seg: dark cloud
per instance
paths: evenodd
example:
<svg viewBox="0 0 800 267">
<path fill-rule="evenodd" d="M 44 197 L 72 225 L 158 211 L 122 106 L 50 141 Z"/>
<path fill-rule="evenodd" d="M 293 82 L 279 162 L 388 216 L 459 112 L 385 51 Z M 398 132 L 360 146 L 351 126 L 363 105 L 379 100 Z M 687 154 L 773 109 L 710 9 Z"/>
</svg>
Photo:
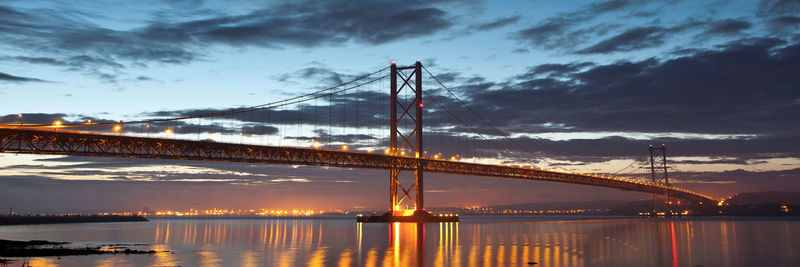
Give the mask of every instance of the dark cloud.
<svg viewBox="0 0 800 267">
<path fill-rule="evenodd" d="M 9 82 L 19 83 L 20 82 L 47 82 L 44 80 L 33 78 L 17 76 L 5 73 L 0 72 L 0 81 Z"/>
<path fill-rule="evenodd" d="M 367 147 L 374 147 L 374 144 L 368 143 L 371 141 L 381 139 L 372 135 L 356 133 L 348 134 L 337 134 L 334 130 L 332 134 L 325 130 L 315 130 L 315 136 L 293 136 L 285 137 L 286 139 L 290 139 L 308 141 L 316 140 L 323 144 L 347 144 L 352 149 Z"/>
<path fill-rule="evenodd" d="M 246 134 L 257 135 L 274 135 L 278 133 L 278 128 L 273 126 L 255 125 L 253 126 L 247 126 L 243 127 L 242 132 L 242 133 Z"/>
<path fill-rule="evenodd" d="M 663 46 L 669 39 L 676 38 L 682 34 L 693 30 L 704 29 L 697 37 L 695 41 L 705 42 L 711 40 L 710 36 L 737 36 L 741 37 L 746 30 L 753 28 L 753 22 L 743 19 L 728 19 L 717 21 L 709 19 L 689 18 L 684 22 L 676 24 L 662 22 L 658 12 L 647 12 L 639 9 L 647 9 L 649 4 L 645 2 L 617 1 L 613 0 L 589 4 L 575 11 L 559 14 L 546 18 L 531 26 L 518 31 L 510 35 L 511 38 L 537 48 L 582 54 L 604 54 L 618 52 L 626 52 Z M 618 13 L 623 10 L 630 10 L 624 14 L 613 15 L 629 19 L 632 17 L 652 17 L 651 22 L 635 24 L 631 27 L 616 23 L 612 20 L 602 20 L 598 18 L 607 14 Z M 673 3 L 663 3 L 668 6 Z"/>
<path fill-rule="evenodd" d="M 406 1 L 385 1 L 362 3 L 357 3 L 346 1 L 302 1 L 288 3 L 254 11 L 248 14 L 235 16 L 224 16 L 172 24 L 155 24 L 142 29 L 140 33 L 145 39 L 170 40 L 174 42 L 187 42 L 195 40 L 223 43 L 236 46 L 247 45 L 266 47 L 278 47 L 286 45 L 309 47 L 323 45 L 340 44 L 351 41 L 380 44 L 397 40 L 428 35 L 450 27 L 452 23 L 448 18 L 447 12 L 424 2 Z"/>
<path fill-rule="evenodd" d="M 632 12 L 631 16 L 638 17 L 648 18 L 657 17 L 659 14 L 659 12 L 653 11 L 638 11 L 633 13 Z"/>
<path fill-rule="evenodd" d="M 63 122 L 69 122 L 63 119 L 68 115 L 61 113 L 55 113 L 51 114 L 43 113 L 22 113 L 22 114 L 8 114 L 0 117 L 0 123 L 15 124 L 21 121 L 25 123 L 33 123 L 38 124 L 43 123 L 48 124 L 53 122 L 57 120 L 61 120 Z M 22 115 L 22 117 L 18 116 Z"/>
<path fill-rule="evenodd" d="M 754 138 L 708 139 L 678 138 L 665 136 L 654 140 L 639 140 L 617 136 L 598 139 L 575 139 L 558 141 L 545 139 L 523 138 L 516 138 L 515 143 L 524 146 L 514 151 L 519 155 L 528 156 L 525 151 L 534 151 L 550 157 L 579 162 L 600 162 L 618 158 L 639 158 L 648 155 L 648 146 L 653 145 L 666 144 L 670 152 L 670 157 L 724 157 L 733 158 L 730 162 L 718 161 L 710 161 L 711 164 L 725 163 L 730 164 L 737 164 L 777 157 L 800 157 L 800 137 L 794 136 L 764 137 Z M 694 164 L 699 162 L 686 161 L 682 164 Z"/>
<path fill-rule="evenodd" d="M 126 66 L 117 62 L 110 58 L 99 56 L 78 55 L 67 58 L 59 59 L 48 57 L 28 57 L 26 56 L 2 57 L 3 59 L 34 64 L 48 65 L 62 67 L 68 70 L 88 70 L 86 71 L 105 68 L 118 69 L 125 68 Z"/>
<path fill-rule="evenodd" d="M 33 57 L 17 56 L 15 57 L 4 57 L 5 60 L 14 60 L 22 62 L 30 63 L 35 64 L 40 64 L 58 66 L 65 66 L 70 65 L 66 63 L 56 59 L 47 57 Z"/>
<path fill-rule="evenodd" d="M 650 26 L 646 27 L 638 27 L 627 30 L 615 36 L 591 46 L 575 52 L 581 54 L 605 53 L 618 52 L 624 52 L 660 46 L 664 43 L 664 38 L 666 33 L 666 29 L 658 26 Z"/>
<path fill-rule="evenodd" d="M 168 129 L 177 134 L 215 133 L 228 134 L 236 134 L 243 133 L 255 135 L 272 135 L 277 133 L 277 127 L 266 125 L 253 125 L 249 123 L 239 123 L 235 126 L 221 122 L 216 122 L 209 120 L 204 121 L 192 120 L 183 120 L 181 121 L 157 122 L 130 124 L 122 125 L 124 132 L 131 133 L 149 133 L 158 134 L 163 132 Z M 114 125 L 89 126 L 88 120 L 93 124 L 113 124 L 121 121 L 111 120 L 97 117 L 58 113 L 22 113 L 20 118 L 18 114 L 11 114 L 0 116 L 0 123 L 13 125 L 21 122 L 27 124 L 45 124 L 49 125 L 60 120 L 63 124 L 82 125 L 87 126 L 72 126 L 68 129 L 82 131 L 112 132 Z"/>
<path fill-rule="evenodd" d="M 318 84 L 320 82 L 324 84 L 337 85 L 342 83 L 346 80 L 350 80 L 356 77 L 339 73 L 329 68 L 321 66 L 315 66 L 313 67 L 307 67 L 292 73 L 287 73 L 278 77 L 278 80 L 284 82 L 289 82 L 299 80 L 310 80 Z"/>
<path fill-rule="evenodd" d="M 383 127 L 388 119 L 388 108 L 389 98 L 388 93 L 375 92 L 374 90 L 366 89 L 362 90 L 355 90 L 339 93 L 332 96 L 324 94 L 316 100 L 312 100 L 296 105 L 265 108 L 247 112 L 222 116 L 215 118 L 221 120 L 234 120 L 247 123 L 258 123 L 274 125 L 296 125 L 301 124 L 319 127 L 326 126 L 339 127 L 346 124 L 350 128 L 372 128 Z M 172 110 L 143 113 L 139 116 L 148 117 L 188 117 L 214 113 L 238 110 L 236 107 L 229 109 L 202 109 Z M 208 123 L 211 119 L 203 118 L 201 124 Z M 426 121 L 436 121 L 432 114 Z M 190 122 L 198 119 L 186 120 Z"/>
<path fill-rule="evenodd" d="M 768 16 L 789 15 L 793 15 L 800 14 L 800 2 L 795 0 L 761 0 L 756 14 L 760 16 Z"/>
<path fill-rule="evenodd" d="M 589 18 L 579 17 L 560 17 L 547 19 L 544 23 L 512 34 L 512 38 L 522 41 L 536 47 L 548 49 L 566 50 L 570 50 L 591 40 L 605 35 L 609 32 L 621 26 L 620 25 L 603 23 L 585 27 L 574 27 L 577 25 L 583 25 Z"/>
<path fill-rule="evenodd" d="M 0 16 L 0 36 L 4 41 L 4 45 L 32 54 L 41 55 L 36 57 L 24 56 L 4 56 L 5 59 L 34 64 L 50 65 L 73 71 L 79 71 L 98 78 L 102 81 L 116 83 L 122 70 L 130 65 L 145 65 L 151 63 L 184 63 L 196 59 L 197 55 L 184 45 L 161 40 L 145 40 L 134 32 L 112 30 L 77 18 L 79 15 L 66 12 L 58 12 L 48 9 L 13 9 L 9 7 L 2 7 L 1 12 L 9 16 Z"/>
<path fill-rule="evenodd" d="M 590 4 L 587 9 L 594 14 L 611 12 L 619 10 L 630 5 L 632 3 L 627 0 L 608 0 L 604 1 Z"/>
<path fill-rule="evenodd" d="M 793 31 L 796 32 L 800 27 L 800 16 L 780 16 L 782 17 L 777 17 L 770 20 L 768 24 L 772 30 L 778 32 L 782 32 L 786 31 L 789 32 Z"/>
<path fill-rule="evenodd" d="M 553 140 L 544 138 L 516 137 L 509 139 L 485 135 L 490 139 L 483 139 L 469 135 L 455 135 L 451 132 L 425 132 L 426 151 L 450 156 L 455 155 L 463 155 L 504 160 L 509 163 L 518 162 L 528 162 L 544 167 L 565 166 L 604 162 L 616 159 L 644 159 L 648 154 L 648 146 L 653 145 L 667 144 L 670 157 L 705 157 L 726 159 L 703 161 L 687 160 L 680 162 L 683 166 L 695 164 L 741 164 L 746 165 L 764 163 L 764 160 L 775 158 L 800 158 L 800 153 L 796 152 L 800 145 L 800 138 L 793 136 L 715 139 L 708 139 L 693 137 L 672 137 L 668 133 L 647 140 L 618 136 L 591 139 L 578 137 L 562 140 Z M 552 164 L 542 158 L 547 158 L 573 162 L 569 164 Z"/>
<path fill-rule="evenodd" d="M 713 22 L 708 29 L 704 33 L 704 35 L 729 35 L 738 34 L 745 30 L 750 29 L 754 24 L 744 20 L 740 20 L 729 19 Z"/>
<path fill-rule="evenodd" d="M 342 45 L 352 42 L 372 44 L 381 44 L 398 40 L 426 36 L 450 28 L 453 24 L 453 16 L 443 9 L 435 6 L 437 2 L 388 0 L 374 2 L 358 3 L 347 1 L 304 1 L 264 6 L 242 15 L 225 15 L 217 13 L 209 13 L 202 19 L 172 21 L 163 17 L 149 21 L 143 27 L 126 30 L 117 30 L 94 24 L 79 18 L 86 15 L 81 13 L 58 12 L 48 9 L 21 9 L 0 6 L 0 36 L 4 41 L 4 45 L 27 51 L 42 56 L 2 56 L 8 60 L 61 67 L 67 70 L 80 71 L 106 82 L 116 83 L 129 67 L 147 67 L 151 64 L 185 64 L 202 58 L 206 47 L 217 44 L 277 48 L 289 46 L 312 47 L 328 45 Z M 202 10 L 195 15 L 207 13 Z"/>
<path fill-rule="evenodd" d="M 725 134 L 768 134 L 791 133 L 797 131 L 800 111 L 800 91 L 795 90 L 800 78 L 793 70 L 799 69 L 797 56 L 800 52 L 800 44 L 782 46 L 783 41 L 774 39 L 749 39 L 730 43 L 715 50 L 707 50 L 662 61 L 651 59 L 636 62 L 622 61 L 610 64 L 593 66 L 574 73 L 572 66 L 543 65 L 531 69 L 541 68 L 543 77 L 529 73 L 521 75 L 518 80 L 484 85 L 489 90 L 463 90 L 476 108 L 489 116 L 489 120 L 511 132 L 522 132 L 540 125 L 556 126 L 551 131 L 558 129 L 573 131 L 677 132 Z M 552 69 L 564 69 L 564 72 L 546 72 Z"/>
<path fill-rule="evenodd" d="M 572 26 L 577 25 L 588 19 L 585 17 L 555 17 L 553 18 L 549 18 L 534 26 L 522 30 L 512 35 L 513 38 L 526 42 L 535 47 L 550 48 L 554 48 L 563 45 L 568 45 L 577 43 L 579 41 L 572 39 L 577 36 L 566 34 Z"/>
<path fill-rule="evenodd" d="M 593 65 L 593 63 L 587 62 L 583 62 L 581 63 L 559 64 L 544 64 L 536 66 L 530 69 L 527 73 L 517 76 L 517 78 L 528 79 L 536 77 L 546 76 L 555 77 L 565 77 L 571 74 L 579 71 L 585 68 Z"/>
<path fill-rule="evenodd" d="M 559 14 L 555 16 L 547 18 L 534 25 L 512 34 L 510 37 L 535 47 L 551 49 L 569 50 L 584 43 L 589 40 L 604 35 L 610 31 L 619 27 L 621 25 L 606 23 L 590 23 L 597 17 L 607 13 L 611 13 L 619 11 L 634 5 L 634 3 L 624 0 L 608 0 L 589 4 L 575 11 Z"/>
<path fill-rule="evenodd" d="M 670 163 L 673 164 L 729 164 L 744 165 L 761 164 L 768 162 L 764 160 L 748 160 L 736 158 L 722 158 L 714 157 L 710 160 L 671 160 Z"/>
<path fill-rule="evenodd" d="M 444 83 L 448 83 L 455 82 L 459 77 L 459 73 L 453 72 L 443 72 L 445 73 L 440 73 L 436 74 L 436 76 L 440 81 Z M 431 67 L 429 66 L 425 65 L 427 66 L 425 67 Z"/>
<path fill-rule="evenodd" d="M 506 17 L 497 19 L 489 22 L 478 24 L 473 25 L 468 28 L 479 31 L 484 31 L 491 30 L 504 27 L 517 22 L 522 17 L 518 15 L 516 16 Z"/>
</svg>

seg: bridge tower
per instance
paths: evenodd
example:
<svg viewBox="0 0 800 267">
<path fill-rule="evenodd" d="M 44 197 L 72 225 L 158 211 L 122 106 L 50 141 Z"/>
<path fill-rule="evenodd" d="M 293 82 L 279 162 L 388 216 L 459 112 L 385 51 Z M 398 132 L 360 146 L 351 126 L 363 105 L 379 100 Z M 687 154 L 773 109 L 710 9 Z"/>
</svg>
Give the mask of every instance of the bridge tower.
<svg viewBox="0 0 800 267">
<path fill-rule="evenodd" d="M 422 119 L 423 115 L 421 63 L 417 61 L 414 65 L 405 67 L 398 67 L 394 61 L 391 66 L 390 83 L 390 154 L 395 156 L 404 155 L 407 148 L 410 152 L 409 156 L 419 158 L 424 156 Z M 390 211 L 399 211 L 404 200 L 408 199 L 414 206 L 414 210 L 424 210 L 423 181 L 423 170 L 421 162 L 418 162 L 416 168 L 413 172 L 414 178 L 413 182 L 405 186 L 399 181 L 400 169 L 391 169 L 389 176 L 390 202 Z M 398 101 L 398 97 L 404 90 L 408 90 L 415 96 L 412 101 L 404 103 Z M 403 129 L 399 126 L 405 121 L 409 121 L 413 129 Z M 413 70 L 410 74 L 403 73 L 404 70 Z M 398 88 L 398 81 L 402 82 Z M 410 195 L 413 189 L 414 196 Z"/>
<path fill-rule="evenodd" d="M 423 135 L 423 109 L 422 64 L 418 61 L 412 66 L 400 67 L 393 61 L 390 67 L 390 134 L 389 155 L 412 157 L 417 159 L 416 166 L 412 172 L 413 180 L 405 184 L 401 182 L 400 175 L 402 171 L 409 172 L 398 168 L 391 168 L 389 174 L 389 211 L 381 216 L 367 216 L 358 218 L 358 222 L 449 222 L 458 221 L 458 216 L 434 216 L 427 212 L 424 207 L 423 176 L 423 160 L 424 156 Z M 413 95 L 413 100 L 399 99 L 400 93 L 407 93 Z M 413 205 L 414 209 L 403 209 L 406 203 Z"/>
<path fill-rule="evenodd" d="M 650 157 L 650 164 L 651 176 L 653 183 L 658 183 L 660 174 L 663 173 L 664 185 L 669 186 L 668 175 L 668 165 L 666 153 L 666 145 L 662 143 L 661 147 L 655 147 L 650 145 L 649 149 Z M 654 211 L 657 206 L 657 194 L 654 193 Z M 669 195 L 667 190 L 663 193 L 665 194 L 666 202 L 669 203 Z"/>
</svg>

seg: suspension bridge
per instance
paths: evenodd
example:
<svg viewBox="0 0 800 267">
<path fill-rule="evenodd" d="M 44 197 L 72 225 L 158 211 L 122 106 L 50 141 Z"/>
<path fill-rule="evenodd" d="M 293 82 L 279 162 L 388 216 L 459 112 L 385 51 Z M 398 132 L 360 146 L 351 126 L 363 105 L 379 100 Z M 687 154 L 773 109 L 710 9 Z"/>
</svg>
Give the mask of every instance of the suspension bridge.
<svg viewBox="0 0 800 267">
<path fill-rule="evenodd" d="M 419 62 L 409 66 L 397 66 L 394 62 L 389 66 L 336 85 L 279 101 L 253 106 L 216 110 L 195 110 L 179 112 L 157 112 L 146 114 L 149 118 L 130 121 L 116 121 L 97 119 L 43 121 L 26 121 L 23 113 L 14 121 L 7 121 L 0 125 L 0 152 L 11 153 L 233 162 L 319 166 L 389 170 L 388 220 L 396 220 L 403 216 L 426 216 L 424 197 L 424 173 L 436 173 L 505 178 L 587 185 L 658 194 L 699 203 L 718 204 L 722 199 L 668 184 L 667 176 L 666 147 L 663 148 L 663 161 L 656 164 L 651 147 L 650 161 L 637 161 L 615 173 L 597 174 L 575 172 L 527 149 L 476 111 Z M 663 183 L 654 178 L 657 170 L 663 173 Z M 423 90 L 423 84 L 434 85 Z M 423 129 L 423 115 L 427 124 Z"/>
</svg>

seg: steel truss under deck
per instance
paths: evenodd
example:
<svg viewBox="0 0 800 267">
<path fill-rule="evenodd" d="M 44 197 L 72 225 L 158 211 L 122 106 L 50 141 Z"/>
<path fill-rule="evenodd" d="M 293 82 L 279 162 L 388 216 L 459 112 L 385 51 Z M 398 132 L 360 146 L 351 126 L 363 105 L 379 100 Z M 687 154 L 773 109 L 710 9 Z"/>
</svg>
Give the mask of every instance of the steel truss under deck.
<svg viewBox="0 0 800 267">
<path fill-rule="evenodd" d="M 357 152 L 352 152 L 305 148 L 265 146 L 198 141 L 139 137 L 84 132 L 7 128 L 0 128 L 0 153 L 15 153 L 133 158 L 232 162 L 321 166 L 368 169 L 416 171 L 420 166 L 425 172 L 477 176 L 497 177 L 598 186 L 650 193 L 662 193 L 666 191 L 673 197 L 696 201 L 716 203 L 719 199 L 678 187 L 582 174 L 558 172 L 509 166 L 480 164 L 432 159 Z"/>
</svg>

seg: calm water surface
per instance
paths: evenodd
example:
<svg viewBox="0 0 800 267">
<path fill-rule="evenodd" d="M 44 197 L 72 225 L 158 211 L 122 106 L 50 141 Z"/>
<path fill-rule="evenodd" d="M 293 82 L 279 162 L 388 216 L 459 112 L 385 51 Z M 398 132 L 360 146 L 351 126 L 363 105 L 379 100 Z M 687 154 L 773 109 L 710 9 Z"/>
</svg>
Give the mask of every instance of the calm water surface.
<svg viewBox="0 0 800 267">
<path fill-rule="evenodd" d="M 38 239 L 75 242 L 82 245 L 125 243 L 136 249 L 170 250 L 175 253 L 159 253 L 152 255 L 104 255 L 30 258 L 32 266 L 319 266 L 526 266 L 530 260 L 542 266 L 800 266 L 800 220 L 781 218 L 705 218 L 671 219 L 558 217 L 462 217 L 462 222 L 422 224 L 407 223 L 385 224 L 359 224 L 352 218 L 334 218 L 301 220 L 250 218 L 174 219 L 154 218 L 149 222 L 0 226 L 0 239 L 25 240 Z"/>
</svg>

